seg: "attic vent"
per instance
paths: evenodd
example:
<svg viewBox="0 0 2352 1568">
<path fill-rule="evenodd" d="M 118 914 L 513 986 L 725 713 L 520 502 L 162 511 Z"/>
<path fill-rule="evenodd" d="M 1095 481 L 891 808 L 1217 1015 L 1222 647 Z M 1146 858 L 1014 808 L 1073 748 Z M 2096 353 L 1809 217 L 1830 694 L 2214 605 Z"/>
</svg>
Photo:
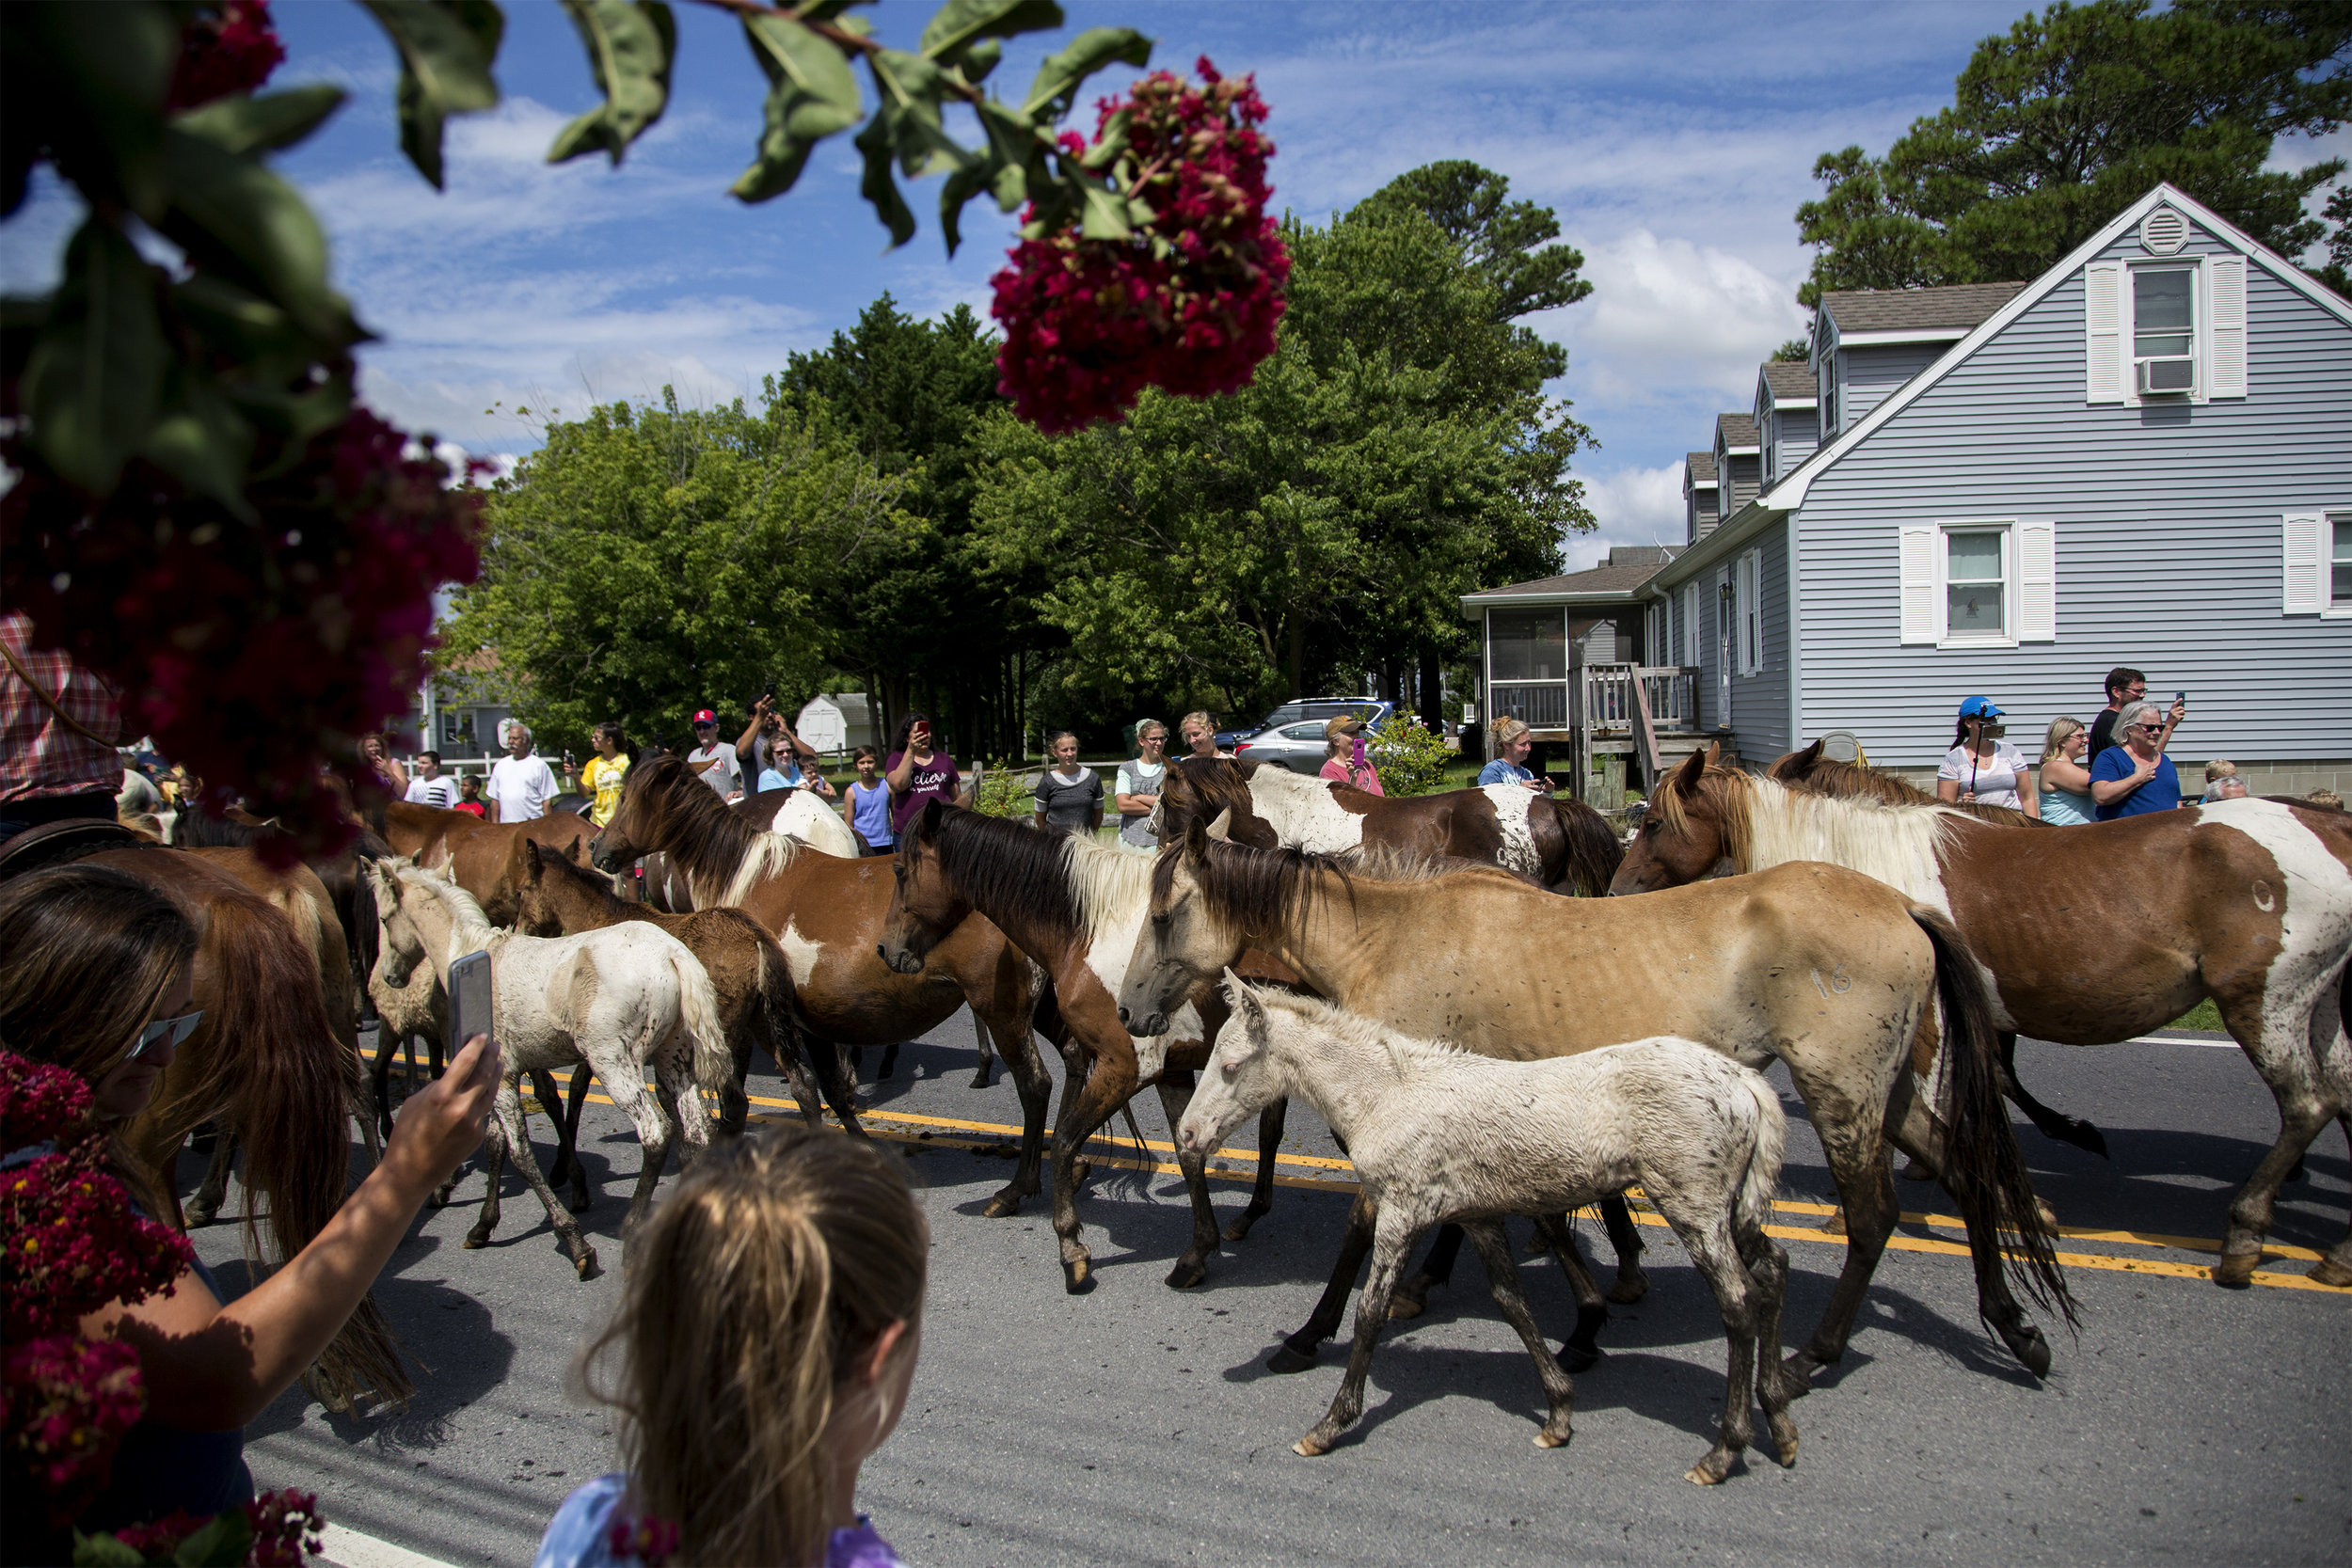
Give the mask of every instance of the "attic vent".
<svg viewBox="0 0 2352 1568">
<path fill-rule="evenodd" d="M 2144 249 L 2153 254 L 2169 256 L 2179 252 L 2186 242 L 2187 227 L 2185 217 L 2168 206 L 2159 206 L 2145 217 L 2140 228 L 2140 240 Z"/>
</svg>

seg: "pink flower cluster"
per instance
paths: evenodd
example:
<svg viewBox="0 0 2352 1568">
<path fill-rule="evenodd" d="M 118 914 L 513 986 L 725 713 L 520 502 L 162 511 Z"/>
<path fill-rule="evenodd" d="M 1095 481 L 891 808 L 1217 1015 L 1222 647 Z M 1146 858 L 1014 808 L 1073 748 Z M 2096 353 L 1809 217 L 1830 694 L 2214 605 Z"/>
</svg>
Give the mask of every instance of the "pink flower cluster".
<svg viewBox="0 0 2352 1568">
<path fill-rule="evenodd" d="M 186 110 L 233 93 L 249 93 L 263 84 L 286 55 L 272 24 L 265 0 L 224 0 L 199 11 L 183 27 L 181 54 L 167 101 L 172 110 Z"/>
<path fill-rule="evenodd" d="M 999 354 L 1000 388 L 1021 417 L 1051 434 L 1122 419 L 1147 385 L 1200 398 L 1248 386 L 1256 365 L 1274 351 L 1290 261 L 1266 205 L 1265 164 L 1275 148 L 1258 128 L 1268 112 L 1250 78 L 1224 79 L 1205 56 L 1197 61 L 1200 86 L 1161 71 L 1137 81 L 1126 101 L 1101 102 L 1096 144 L 1115 115 L 1125 109 L 1136 176 L 1130 193 L 1155 214 L 1126 241 L 1087 240 L 1075 225 L 1018 244 L 995 277 L 993 313 L 1007 334 Z M 1077 135 L 1064 135 L 1062 149 L 1073 160 L 1087 150 Z"/>
<path fill-rule="evenodd" d="M 291 1488 L 261 1495 L 242 1506 L 250 1539 L 241 1561 L 248 1568 L 299 1568 L 305 1551 L 316 1556 L 325 1545 L 318 1532 L 325 1522 L 318 1510 L 316 1496 Z M 151 1524 L 125 1528 L 112 1537 L 151 1562 L 172 1562 L 185 1541 L 215 1523 L 214 1519 L 179 1511 Z"/>
<path fill-rule="evenodd" d="M 10 1471 L 23 1467 L 42 1490 L 53 1495 L 97 1491 L 123 1434 L 135 1423 L 145 1407 L 137 1353 L 117 1340 L 93 1341 L 71 1332 L 7 1344 L 5 1358 L 5 1421 Z"/>
<path fill-rule="evenodd" d="M 40 645 L 63 647 L 123 692 L 127 734 L 151 733 L 161 750 L 200 779 L 215 807 L 242 795 L 297 835 L 264 844 L 263 854 L 339 847 L 349 836 L 350 800 L 326 769 L 373 784 L 373 774 L 357 761 L 358 738 L 405 709 L 425 672 L 435 588 L 476 576 L 479 496 L 449 488 L 450 468 L 369 410 L 356 407 L 342 425 L 313 439 L 290 467 L 247 492 L 261 520 L 245 523 L 142 466 L 99 508 L 35 465 L 0 504 L 0 598 L 27 611 Z"/>
</svg>

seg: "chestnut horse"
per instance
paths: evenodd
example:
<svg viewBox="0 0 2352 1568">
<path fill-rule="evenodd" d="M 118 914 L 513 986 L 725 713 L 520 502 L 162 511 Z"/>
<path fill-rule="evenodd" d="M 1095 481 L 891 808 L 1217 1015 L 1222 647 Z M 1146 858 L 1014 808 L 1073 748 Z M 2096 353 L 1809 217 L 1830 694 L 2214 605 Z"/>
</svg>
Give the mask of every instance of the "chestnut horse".
<svg viewBox="0 0 2352 1568">
<path fill-rule="evenodd" d="M 2122 1042 L 2172 1021 L 2208 996 L 2278 1101 L 2282 1132 L 2233 1201 L 2216 1281 L 2233 1287 L 2250 1283 L 2282 1179 L 2331 1118 L 2352 1134 L 2352 996 L 2345 980 L 2352 951 L 2352 817 L 2249 798 L 2062 830 L 1999 828 L 1939 807 L 1891 807 L 1802 794 L 1693 755 L 1654 796 L 1614 889 L 1628 894 L 1804 861 L 1833 861 L 1867 873 L 1952 917 L 1988 980 L 1995 1027 L 2070 1045 Z M 2309 1273 L 2328 1285 L 2352 1285 L 2352 1232 Z"/>
<path fill-rule="evenodd" d="M 1029 958 L 985 920 L 968 921 L 914 976 L 896 974 L 877 955 L 894 887 L 887 859 L 846 860 L 806 849 L 799 841 L 740 819 L 675 756 L 660 755 L 632 766 L 612 822 L 589 843 L 592 864 L 615 875 L 642 856 L 660 852 L 688 881 L 696 909 L 739 907 L 776 938 L 787 961 L 815 1060 L 839 1045 L 892 1044 L 920 1037 L 969 1002 L 983 1032 L 1010 1067 L 1025 1117 L 1015 1178 L 987 1206 L 993 1218 L 1014 1213 L 1023 1196 L 1036 1194 L 1051 1083 L 1030 1035 L 1030 1021 L 1041 999 L 1041 979 Z"/>
<path fill-rule="evenodd" d="M 1156 863 L 1151 914 L 1119 999 L 1148 1031 L 1166 1008 L 1254 946 L 1293 969 L 1318 994 L 1398 1031 L 1509 1060 L 1537 1060 L 1662 1034 L 1696 1040 L 1756 1067 L 1778 1055 L 1805 1102 L 1846 1209 L 1851 1242 L 1839 1280 L 1812 1341 L 1788 1362 L 1801 1387 L 1817 1366 L 1837 1361 L 1898 1214 L 1883 1140 L 1888 1137 L 1937 1171 L 1966 1223 L 1982 1317 L 2037 1377 L 2050 1367 L 2050 1348 L 2008 1289 L 2001 1231 L 2017 1232 L 2008 1262 L 2029 1292 L 2075 1317 L 2001 1099 L 1994 1040 L 1982 983 L 1947 917 L 1863 875 L 1811 863 L 1639 899 L 1560 899 L 1494 868 L 1451 870 L 1368 856 L 1362 863 L 1217 843 L 1200 825 Z M 1304 1359 L 1335 1331 L 1375 1217 L 1359 1198 L 1338 1270 L 1314 1316 L 1283 1348 Z M 1910 1070 L 1942 1002 L 1947 1063 L 1940 1117 L 1924 1102 Z"/>
<path fill-rule="evenodd" d="M 2019 809 L 1980 801 L 1945 801 L 1899 775 L 1864 765 L 1823 757 L 1821 741 L 1817 740 L 1804 750 L 1783 755 L 1766 768 L 1766 776 L 1810 793 L 1843 799 L 1873 800 L 1884 804 L 1943 805 L 1984 821 L 2009 826 L 2047 826 L 2041 819 Z M 1720 746 L 1710 743 L 1712 756 L 1720 758 Z"/>
<path fill-rule="evenodd" d="M 1169 766 L 1153 813 L 1162 844 L 1180 843 L 1194 819 L 1205 823 L 1230 810 L 1227 835 L 1233 842 L 1263 848 L 1294 847 L 1328 854 L 1362 846 L 1380 846 L 1416 857 L 1445 856 L 1503 866 L 1557 892 L 1597 896 L 1606 892 L 1624 850 L 1605 817 L 1580 800 L 1536 794 L 1518 784 L 1482 786 L 1395 800 L 1299 774 L 1279 766 L 1219 758 L 1182 757 Z"/>
<path fill-rule="evenodd" d="M 597 832 L 592 823 L 569 811 L 551 811 L 540 817 L 514 823 L 488 823 L 469 814 L 398 801 L 385 805 L 383 836 L 395 853 L 406 857 L 422 869 L 450 871 L 456 884 L 474 898 L 492 926 L 512 927 L 516 915 L 520 838 L 557 847 Z"/>
</svg>

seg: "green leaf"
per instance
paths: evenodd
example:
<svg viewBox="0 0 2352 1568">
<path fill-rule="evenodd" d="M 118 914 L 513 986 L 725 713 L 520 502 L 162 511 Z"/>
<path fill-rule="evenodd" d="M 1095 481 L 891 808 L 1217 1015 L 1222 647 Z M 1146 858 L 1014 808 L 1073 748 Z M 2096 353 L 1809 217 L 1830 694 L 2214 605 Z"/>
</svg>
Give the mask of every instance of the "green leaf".
<svg viewBox="0 0 2352 1568">
<path fill-rule="evenodd" d="M 594 150 L 605 150 L 617 166 L 628 146 L 659 120 L 666 105 L 675 45 L 675 22 L 669 6 L 661 0 L 563 0 L 588 52 L 596 86 L 606 96 L 606 103 L 573 120 L 558 137 L 548 159 L 559 163 Z"/>
<path fill-rule="evenodd" d="M 502 38 L 504 18 L 492 0 L 361 0 L 394 41 L 404 63 L 397 95 L 403 149 L 415 166 L 437 190 L 443 187 L 442 137 L 448 115 L 490 109 L 501 100 L 490 71 Z"/>
<path fill-rule="evenodd" d="M 1100 185 L 1089 182 L 1084 187 L 1081 232 L 1083 238 L 1100 240 L 1126 240 L 1132 236 L 1125 199 L 1117 193 Z"/>
<path fill-rule="evenodd" d="M 991 40 L 974 45 L 963 53 L 956 67 L 967 84 L 975 86 L 984 82 L 1001 61 L 1003 51 L 1001 43 Z"/>
<path fill-rule="evenodd" d="M 258 292 L 280 305 L 327 351 L 339 350 L 364 335 L 351 319 L 346 302 L 328 286 L 326 240 L 319 222 L 291 185 L 256 162 L 230 154 L 207 139 L 175 130 L 167 133 L 166 165 L 174 191 L 174 205 L 158 227 L 201 265 L 217 265 L 253 284 Z"/>
<path fill-rule="evenodd" d="M 744 28 L 755 55 L 773 79 L 779 71 L 805 98 L 790 116 L 794 134 L 813 140 L 854 125 L 862 115 L 862 100 L 851 68 L 838 47 L 797 23 L 780 15 L 759 14 L 745 17 Z"/>
<path fill-rule="evenodd" d="M 789 127 L 794 111 L 811 101 L 781 73 L 771 87 L 764 107 L 765 124 L 755 161 L 731 187 L 731 194 L 748 203 L 764 201 L 788 191 L 798 180 L 816 141 L 793 135 Z"/>
<path fill-rule="evenodd" d="M 1064 24 L 1064 14 L 1056 0 L 950 0 L 935 14 L 924 31 L 918 47 L 925 55 L 943 63 L 952 63 L 961 52 L 979 40 L 1014 37 L 1024 33 L 1058 28 Z"/>
<path fill-rule="evenodd" d="M 1104 125 L 1098 140 L 1079 162 L 1080 167 L 1089 173 L 1099 174 L 1110 168 L 1129 150 L 1132 109 L 1121 107 Z"/>
<path fill-rule="evenodd" d="M 160 156 L 165 99 L 181 52 L 182 14 L 169 5 L 51 5 L 0 6 L 0 55 L 8 108 L 6 211 L 12 214 L 23 200 L 33 156 L 40 149 L 89 196 L 122 202 L 151 221 L 167 199 Z"/>
<path fill-rule="evenodd" d="M 245 521 L 256 516 L 245 496 L 245 475 L 252 452 L 253 432 L 215 387 L 201 379 L 194 368 L 183 365 L 175 373 L 160 417 L 140 449 L 140 454 L 181 480 L 189 489 L 214 498 Z"/>
<path fill-rule="evenodd" d="M 1149 65 L 1153 40 L 1130 28 L 1094 28 L 1079 34 L 1067 48 L 1042 61 L 1021 112 L 1033 121 L 1057 121 L 1068 109 L 1070 100 L 1086 78 L 1114 63 L 1123 62 L 1139 69 Z"/>
<path fill-rule="evenodd" d="M 85 221 L 66 249 L 64 278 L 29 355 L 24 382 L 34 444 L 60 476 L 96 496 L 113 491 L 125 463 L 153 423 L 168 354 L 156 305 L 157 273 L 116 229 L 94 216 Z"/>
<path fill-rule="evenodd" d="M 891 248 L 903 245 L 916 232 L 916 223 L 896 184 L 892 167 L 895 139 L 887 110 L 878 111 L 853 142 L 865 157 L 861 192 L 891 231 Z"/>
<path fill-rule="evenodd" d="M 939 69 L 928 59 L 899 51 L 883 49 L 867 55 L 867 63 L 884 98 L 903 108 L 926 99 L 931 100 L 934 118 L 937 112 L 936 100 L 943 80 Z"/>
<path fill-rule="evenodd" d="M 257 97 L 234 96 L 221 99 L 178 116 L 171 122 L 176 129 L 209 139 L 228 151 L 242 156 L 264 150 L 278 150 L 300 142 L 346 101 L 347 96 L 342 88 L 321 83 Z"/>
<path fill-rule="evenodd" d="M 253 1539 L 252 1528 L 241 1507 L 223 1512 L 181 1544 L 172 1560 L 182 1568 L 235 1568 L 243 1562 Z"/>
<path fill-rule="evenodd" d="M 112 1534 L 103 1533 L 87 1535 L 75 1530 L 72 1561 L 76 1568 L 143 1568 L 145 1558 L 139 1551 L 124 1544 Z"/>
</svg>

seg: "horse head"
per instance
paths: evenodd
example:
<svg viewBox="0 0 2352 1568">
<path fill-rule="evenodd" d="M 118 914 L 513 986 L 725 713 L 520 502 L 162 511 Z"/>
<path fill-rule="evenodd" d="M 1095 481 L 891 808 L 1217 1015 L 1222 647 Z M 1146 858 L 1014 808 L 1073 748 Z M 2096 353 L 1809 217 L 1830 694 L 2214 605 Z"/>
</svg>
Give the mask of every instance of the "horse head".
<svg viewBox="0 0 2352 1568">
<path fill-rule="evenodd" d="M 1179 1148 L 1190 1153 L 1216 1148 L 1241 1123 L 1284 1094 L 1274 1069 L 1272 1044 L 1273 1022 L 1263 997 L 1229 966 L 1221 972 L 1221 989 L 1232 1013 L 1217 1034 L 1208 1070 L 1202 1073 L 1175 1132 Z"/>
<path fill-rule="evenodd" d="M 949 809 L 935 799 L 929 801 L 900 836 L 893 862 L 894 888 L 877 953 L 894 973 L 912 975 L 920 972 L 930 950 L 958 926 L 970 911 L 941 863 L 939 843 L 943 831 L 955 831 L 946 821 Z"/>
<path fill-rule="evenodd" d="M 523 934 L 537 937 L 554 937 L 565 934 L 564 923 L 555 909 L 553 885 L 562 873 L 549 876 L 548 865 L 564 858 L 555 848 L 528 838 L 518 837 L 520 861 L 517 870 L 516 893 L 517 904 L 516 928 Z"/>
<path fill-rule="evenodd" d="M 1653 790 L 1633 840 L 1609 888 L 1613 895 L 1636 894 L 1679 885 L 1743 869 L 1747 856 L 1750 800 L 1745 777 L 1721 766 L 1719 746 L 1698 750 Z"/>
<path fill-rule="evenodd" d="M 430 962 L 425 940 L 405 900 L 411 895 L 399 876 L 397 861 L 364 860 L 361 870 L 374 891 L 379 940 L 378 974 L 384 986 L 395 990 L 406 988 L 418 965 Z"/>
<path fill-rule="evenodd" d="M 668 817 L 667 806 L 677 798 L 677 785 L 683 784 L 710 792 L 692 777 L 682 761 L 656 748 L 647 748 L 625 776 L 620 800 L 611 820 L 589 844 L 589 862 L 597 869 L 611 874 L 624 871 L 644 855 L 660 848 L 662 828 Z"/>
<path fill-rule="evenodd" d="M 1240 959 L 1245 942 L 1208 916 L 1199 898 L 1200 881 L 1214 846 L 1227 840 L 1231 814 L 1221 811 L 1214 822 L 1192 819 L 1180 845 L 1162 849 L 1153 870 L 1149 916 L 1138 937 L 1119 993 L 1119 1019 L 1136 1037 L 1165 1035 L 1170 1018 L 1195 989 Z"/>
</svg>

